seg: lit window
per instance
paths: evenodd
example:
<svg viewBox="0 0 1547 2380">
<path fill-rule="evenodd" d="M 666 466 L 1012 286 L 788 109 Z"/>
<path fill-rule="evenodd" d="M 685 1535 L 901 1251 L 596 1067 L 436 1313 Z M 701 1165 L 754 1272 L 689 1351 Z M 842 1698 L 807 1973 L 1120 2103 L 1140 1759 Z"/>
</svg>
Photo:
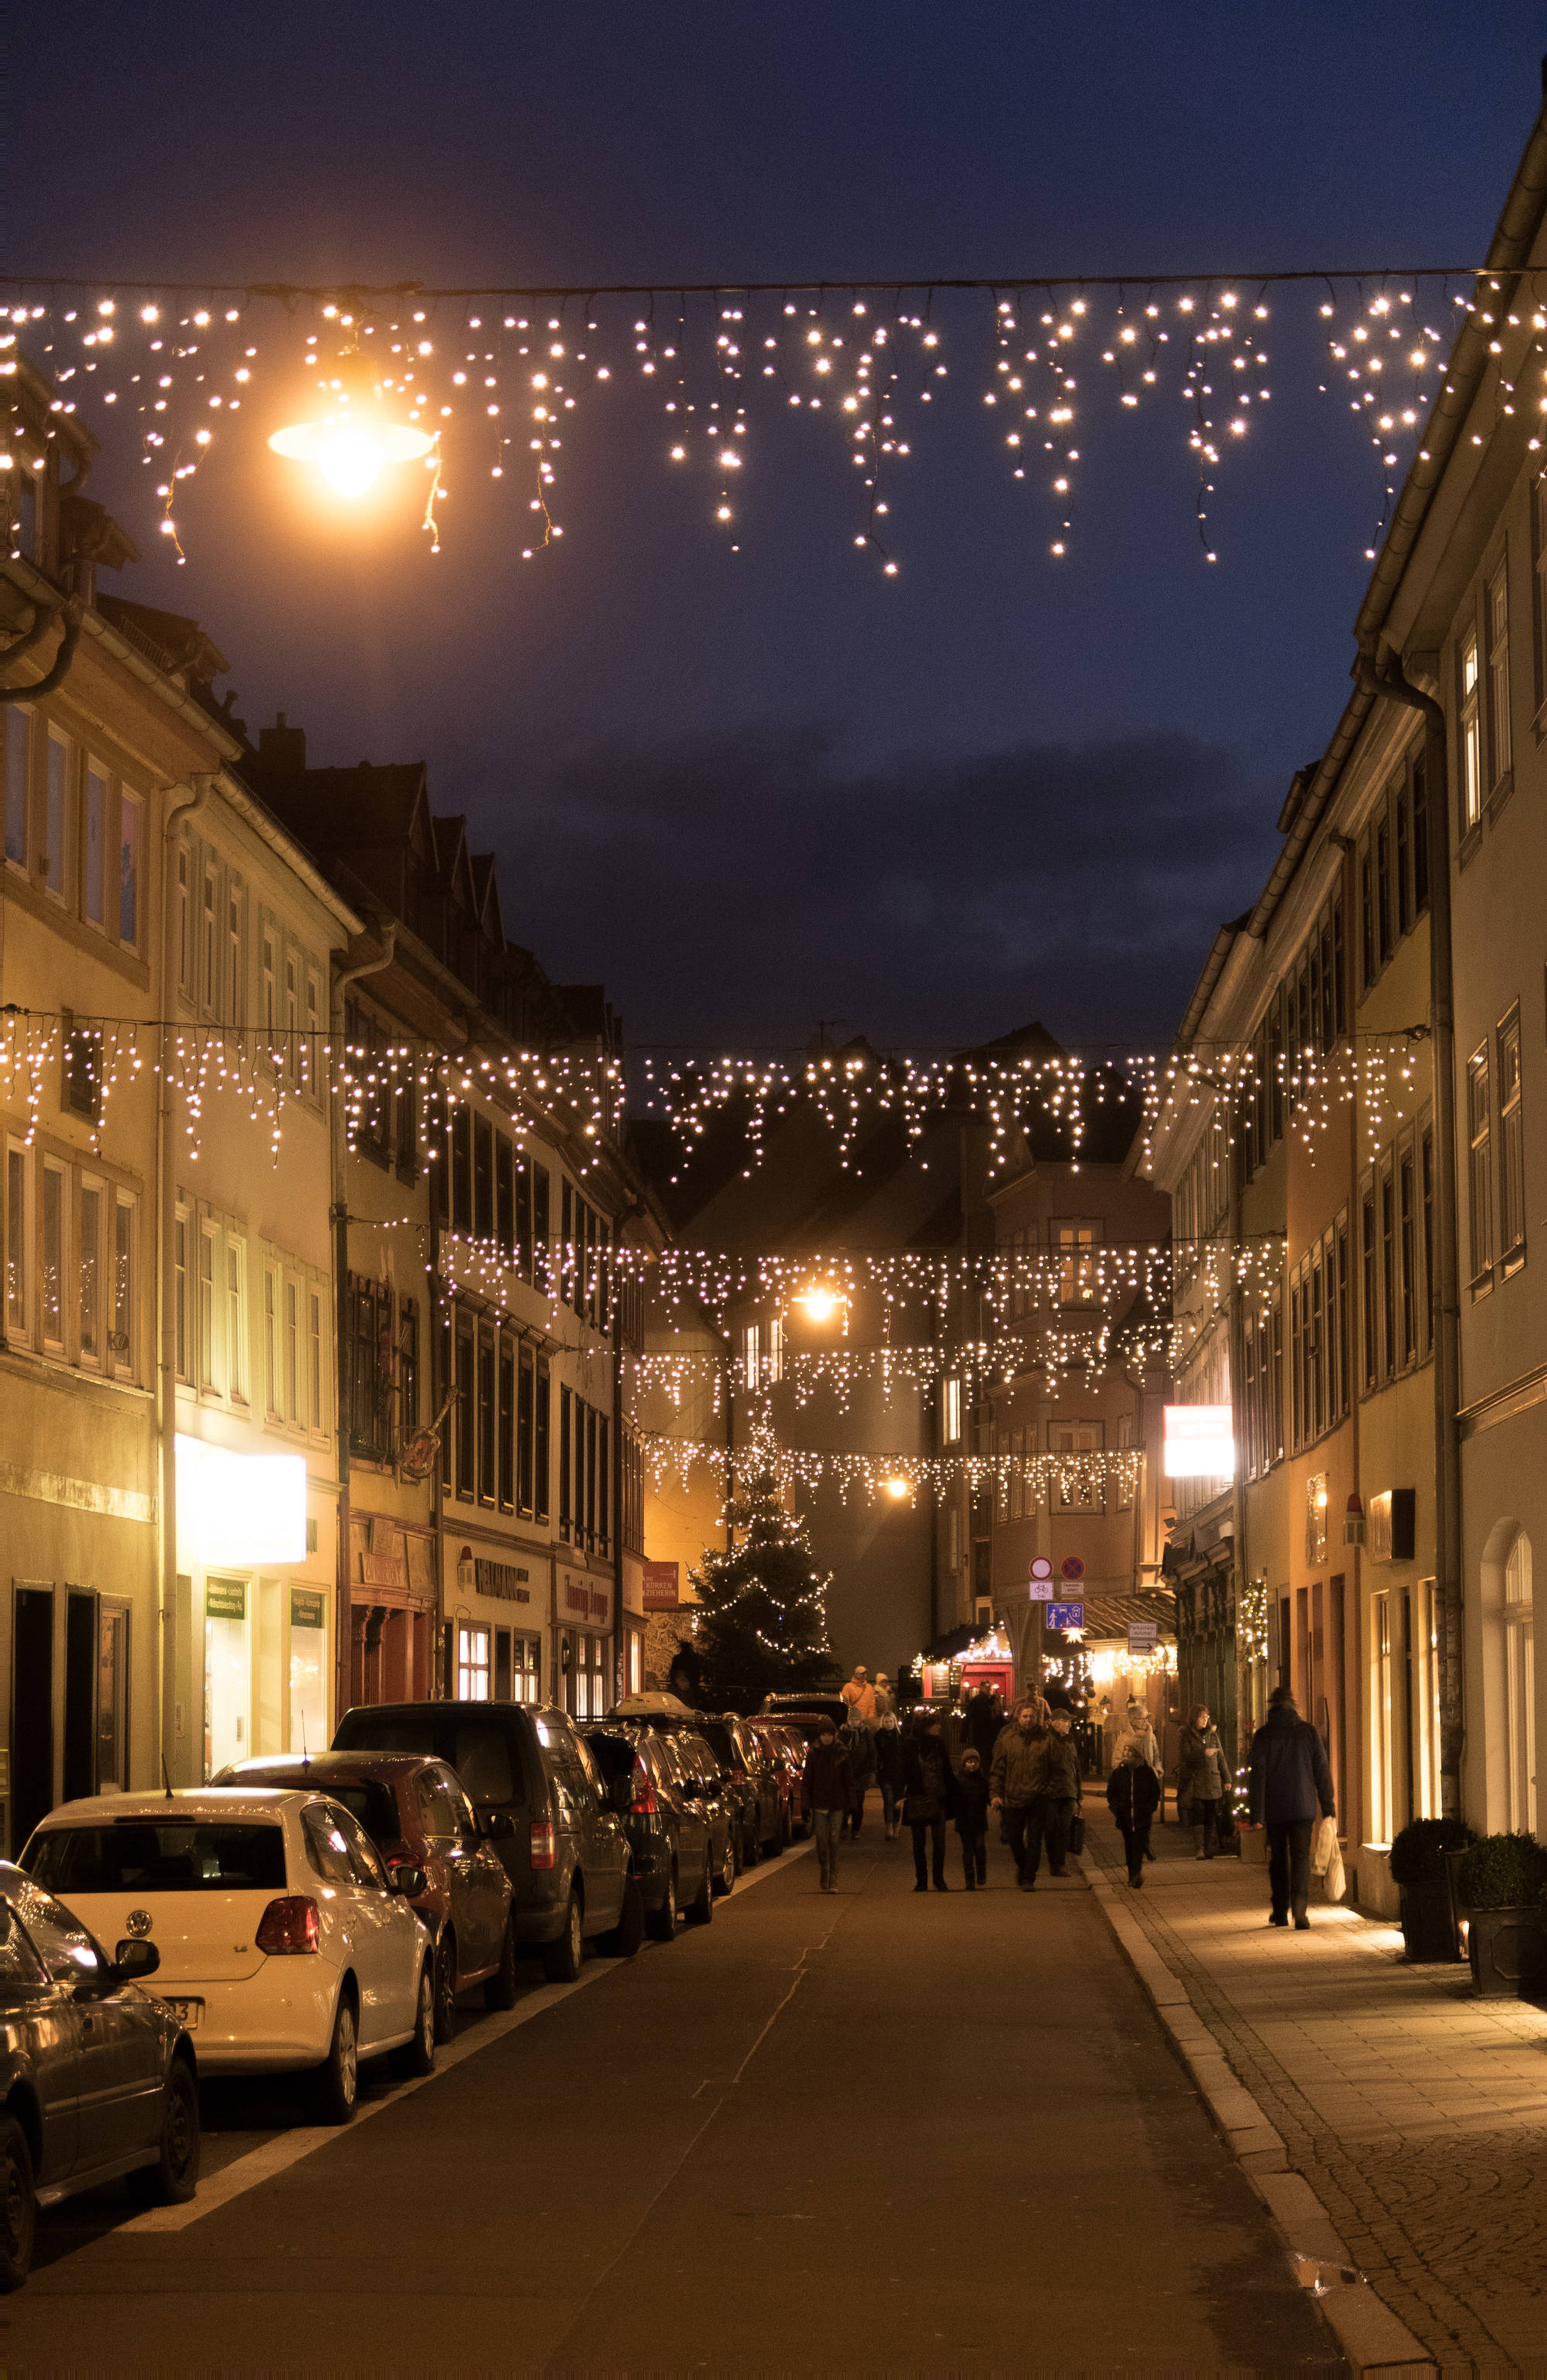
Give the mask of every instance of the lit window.
<svg viewBox="0 0 1547 2380">
<path fill-rule="evenodd" d="M 462 1700 L 488 1701 L 491 1694 L 491 1635 L 488 1627 L 459 1626 L 457 1633 L 457 1699 Z"/>
<path fill-rule="evenodd" d="M 959 1442 L 962 1435 L 962 1382 L 958 1377 L 948 1377 L 943 1380 L 942 1398 L 942 1441 L 948 1445 Z"/>
<path fill-rule="evenodd" d="M 1467 636 L 1460 656 L 1460 713 L 1462 827 L 1464 832 L 1479 822 L 1481 808 L 1481 773 L 1479 706 L 1479 666 L 1476 634 Z"/>
</svg>

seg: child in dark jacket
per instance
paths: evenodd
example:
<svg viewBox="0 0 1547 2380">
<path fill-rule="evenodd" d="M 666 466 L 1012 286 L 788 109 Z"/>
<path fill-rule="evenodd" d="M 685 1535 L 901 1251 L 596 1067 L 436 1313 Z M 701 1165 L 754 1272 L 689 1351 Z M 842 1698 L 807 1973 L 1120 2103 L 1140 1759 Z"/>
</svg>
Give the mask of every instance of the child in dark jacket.
<svg viewBox="0 0 1547 2380">
<path fill-rule="evenodd" d="M 966 1889 L 986 1885 L 986 1853 L 989 1786 L 979 1750 L 968 1748 L 956 1779 L 955 1826 L 961 1841 Z"/>
<path fill-rule="evenodd" d="M 1106 1797 L 1124 1839 L 1130 1888 L 1139 1888 L 1143 1885 L 1142 1862 L 1149 1852 L 1151 1822 L 1160 1797 L 1160 1780 L 1145 1758 L 1140 1744 L 1130 1740 L 1108 1780 Z"/>
</svg>

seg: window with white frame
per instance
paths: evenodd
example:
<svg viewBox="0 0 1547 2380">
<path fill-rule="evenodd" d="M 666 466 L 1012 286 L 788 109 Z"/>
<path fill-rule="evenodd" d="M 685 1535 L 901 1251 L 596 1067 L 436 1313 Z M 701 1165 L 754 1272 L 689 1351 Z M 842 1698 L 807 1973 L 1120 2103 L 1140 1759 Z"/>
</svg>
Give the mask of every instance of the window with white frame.
<svg viewBox="0 0 1547 2380">
<path fill-rule="evenodd" d="M 201 879 L 199 941 L 199 1002 L 211 1015 L 218 1013 L 222 984 L 221 942 L 218 921 L 219 881 L 217 869 L 212 861 L 205 861 Z"/>
<path fill-rule="evenodd" d="M 1532 1552 L 1529 1537 L 1521 1529 L 1516 1533 L 1504 1567 L 1504 1623 L 1507 1813 L 1506 1821 L 1509 1829 L 1535 1834 L 1538 1815 Z"/>
<path fill-rule="evenodd" d="M 301 1075 L 299 966 L 297 953 L 287 950 L 285 958 L 284 1026 L 286 1037 L 286 1069 L 293 1083 L 298 1083 Z"/>
<path fill-rule="evenodd" d="M 137 951 L 140 945 L 142 920 L 141 880 L 143 847 L 144 808 L 142 801 L 126 788 L 120 788 L 119 807 L 118 940 L 121 947 Z"/>
<path fill-rule="evenodd" d="M 457 1628 L 457 1700 L 488 1701 L 491 1691 L 491 1632 L 487 1627 L 462 1625 Z"/>
<path fill-rule="evenodd" d="M 308 1291 L 308 1421 L 311 1431 L 320 1433 L 325 1427 L 325 1377 L 323 1357 L 323 1296 L 320 1290 L 313 1288 Z"/>
<path fill-rule="evenodd" d="M 1094 1513 L 1104 1511 L 1104 1488 L 1098 1470 L 1093 1476 L 1086 1465 L 1073 1465 L 1066 1472 L 1053 1471 L 1051 1510 L 1054 1514 Z M 1099 1420 L 1049 1423 L 1049 1451 L 1055 1457 L 1100 1454 L 1104 1447 L 1104 1424 Z"/>
<path fill-rule="evenodd" d="M 81 914 L 86 922 L 100 929 L 106 927 L 106 841 L 108 827 L 107 810 L 109 789 L 107 777 L 98 763 L 88 759 L 83 791 Z"/>
<path fill-rule="evenodd" d="M 303 1419 L 301 1402 L 301 1361 L 300 1284 L 293 1275 L 286 1274 L 284 1283 L 284 1338 L 285 1415 L 290 1422 Z"/>
<path fill-rule="evenodd" d="M 278 1019 L 278 993 L 274 933 L 266 924 L 261 934 L 260 993 L 260 1022 L 264 1037 L 264 1042 L 271 1062 L 277 1062 L 276 1031 Z"/>
<path fill-rule="evenodd" d="M 30 1335 L 30 1246 L 31 1238 L 30 1208 L 30 1152 L 23 1144 L 8 1143 L 6 1156 L 6 1324 L 7 1338 L 24 1342 Z"/>
<path fill-rule="evenodd" d="M 67 1170 L 62 1163 L 45 1156 L 43 1168 L 41 1250 L 42 1261 L 40 1312 L 41 1336 L 44 1347 L 63 1351 L 65 1338 L 65 1292 L 67 1256 Z"/>
<path fill-rule="evenodd" d="M 1461 830 L 1464 834 L 1480 822 L 1481 812 L 1481 764 L 1478 643 L 1475 632 L 1466 635 L 1458 656 Z"/>
<path fill-rule="evenodd" d="M 941 1424 L 943 1444 L 950 1445 L 959 1443 L 962 1436 L 962 1381 L 958 1376 L 947 1376 L 942 1381 Z"/>
<path fill-rule="evenodd" d="M 113 1323 L 111 1348 L 116 1371 L 130 1379 L 136 1376 L 136 1208 L 132 1194 L 120 1190 L 115 1195 L 115 1234 L 113 1258 Z"/>
<path fill-rule="evenodd" d="M 189 1219 L 186 1208 L 178 1208 L 176 1213 L 174 1226 L 174 1308 L 175 1364 L 177 1379 L 185 1381 L 190 1380 L 189 1251 Z"/>
<path fill-rule="evenodd" d="M 177 978 L 178 990 L 186 997 L 192 997 L 193 934 L 191 893 L 192 853 L 186 842 L 178 844 L 176 856 L 175 920 Z"/>
<path fill-rule="evenodd" d="M 264 1263 L 262 1282 L 262 1334 L 263 1399 L 265 1415 L 273 1421 L 281 1418 L 280 1395 L 280 1345 L 279 1278 L 277 1269 L 272 1263 Z"/>
<path fill-rule="evenodd" d="M 1511 768 L 1511 731 L 1509 699 L 1509 656 L 1506 560 L 1501 560 L 1484 592 L 1484 616 L 1487 641 L 1489 793 L 1497 791 Z"/>
<path fill-rule="evenodd" d="M 6 771 L 5 856 L 7 863 L 24 869 L 28 863 L 32 713 L 30 707 L 18 704 L 3 705 L 6 745 Z"/>
<path fill-rule="evenodd" d="M 197 1322 L 198 1362 L 198 1386 L 212 1390 L 216 1387 L 217 1288 L 218 1230 L 213 1224 L 201 1223 L 198 1234 Z"/>
<path fill-rule="evenodd" d="M 1499 1122 L 1500 1257 L 1505 1274 L 1513 1272 L 1524 1262 L 1526 1250 L 1526 1195 L 1524 1134 L 1521 1097 L 1521 1042 L 1519 1005 L 1516 1006 L 1498 1026 L 1496 1035 Z"/>
<path fill-rule="evenodd" d="M 1470 1279 L 1475 1290 L 1491 1281 L 1493 1254 L 1492 1204 L 1493 1196 L 1490 1051 L 1485 1041 L 1468 1061 L 1467 1078 Z"/>
<path fill-rule="evenodd" d="M 1096 1295 L 1094 1270 L 1088 1253 L 1102 1240 L 1102 1224 L 1098 1219 L 1072 1218 L 1054 1220 L 1050 1225 L 1050 1241 L 1059 1254 L 1058 1275 L 1058 1299 L 1062 1305 L 1092 1304 Z"/>
<path fill-rule="evenodd" d="M 306 1042 L 303 1056 L 303 1077 L 315 1097 L 322 1097 L 323 1067 L 321 1047 L 322 1019 L 322 1002 L 320 978 L 315 969 L 309 966 L 306 977 Z M 400 1103 L 407 1097 L 411 1116 L 412 1094 L 399 1093 Z M 412 1159 L 412 1137 L 410 1133 L 408 1154 Z"/>
<path fill-rule="evenodd" d="M 245 949 L 243 929 L 243 892 L 238 879 L 232 875 L 227 880 L 225 898 L 225 1020 L 230 1026 L 240 1027 L 245 1016 Z"/>
<path fill-rule="evenodd" d="M 44 798 L 44 844 L 42 858 L 42 876 L 47 892 L 61 902 L 67 898 L 68 856 L 69 783 L 72 769 L 72 751 L 68 741 L 52 727 L 48 731 Z"/>
<path fill-rule="evenodd" d="M 224 1295 L 227 1393 L 234 1402 L 245 1403 L 247 1395 L 247 1369 L 245 1275 L 246 1249 L 241 1240 L 234 1235 L 226 1235 L 224 1252 Z"/>
<path fill-rule="evenodd" d="M 82 1176 L 79 1192 L 79 1246 L 77 1270 L 79 1288 L 78 1340 L 79 1358 L 84 1366 L 100 1368 L 104 1354 L 104 1302 L 106 1281 L 106 1216 L 110 1195 L 104 1183 Z"/>
</svg>

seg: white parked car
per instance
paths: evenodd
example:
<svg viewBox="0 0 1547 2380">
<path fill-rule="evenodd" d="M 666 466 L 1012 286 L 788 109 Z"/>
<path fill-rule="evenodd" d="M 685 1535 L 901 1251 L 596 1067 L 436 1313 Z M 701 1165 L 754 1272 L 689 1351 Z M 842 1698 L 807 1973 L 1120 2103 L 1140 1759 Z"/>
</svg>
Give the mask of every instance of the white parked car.
<svg viewBox="0 0 1547 2380">
<path fill-rule="evenodd" d="M 428 1934 L 406 1895 L 423 1887 L 415 1870 L 390 1876 L 353 1815 L 321 1791 L 249 1789 L 102 1796 L 62 1804 L 38 1825 L 19 1864 L 102 1940 L 153 1940 L 161 1957 L 153 1991 L 171 2007 L 192 2039 L 201 2076 L 313 2068 L 317 2112 L 323 2121 L 347 2122 L 355 2109 L 359 2058 L 396 2050 L 408 2072 L 428 2073 L 434 2064 L 433 1955 Z"/>
</svg>

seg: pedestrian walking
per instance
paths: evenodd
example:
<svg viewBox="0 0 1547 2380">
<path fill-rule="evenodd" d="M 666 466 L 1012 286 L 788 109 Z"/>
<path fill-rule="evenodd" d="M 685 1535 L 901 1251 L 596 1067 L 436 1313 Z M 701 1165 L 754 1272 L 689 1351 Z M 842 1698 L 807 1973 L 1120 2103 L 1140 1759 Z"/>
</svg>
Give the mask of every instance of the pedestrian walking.
<svg viewBox="0 0 1547 2380">
<path fill-rule="evenodd" d="M 866 1667 L 862 1664 L 856 1666 L 851 1677 L 840 1689 L 841 1697 L 848 1706 L 848 1718 L 859 1719 L 868 1725 L 872 1724 L 876 1716 L 875 1689 L 870 1684 Z"/>
<path fill-rule="evenodd" d="M 1187 1812 L 1193 1828 L 1197 1860 L 1212 1860 L 1223 1838 L 1221 1823 L 1227 1785 L 1224 1749 L 1206 1704 L 1196 1706 L 1180 1737 L 1177 1779 L 1178 1819 Z"/>
<path fill-rule="evenodd" d="M 898 1831 L 898 1806 L 903 1791 L 903 1740 L 899 1722 L 895 1713 L 888 1712 L 879 1718 L 873 1740 L 877 1783 L 881 1795 L 885 1840 L 895 1840 Z"/>
<path fill-rule="evenodd" d="M 804 1767 L 804 1779 L 819 1860 L 821 1891 L 836 1890 L 838 1846 L 852 1791 L 848 1762 L 837 1741 L 837 1730 L 830 1718 L 822 1718 L 815 1742 L 808 1748 Z"/>
<path fill-rule="evenodd" d="M 866 1793 L 877 1780 L 877 1764 L 874 1734 L 871 1727 L 860 1720 L 851 1718 L 838 1731 L 838 1742 L 849 1765 L 852 1795 L 843 1831 L 857 1839 L 862 1827 Z"/>
<path fill-rule="evenodd" d="M 1059 1680 L 1055 1678 L 1045 1682 L 1045 1698 L 1051 1710 L 1064 1709 L 1070 1714 L 1072 1719 L 1076 1707 L 1074 1696 L 1067 1687 Z"/>
<path fill-rule="evenodd" d="M 1318 1811 L 1328 1819 L 1336 1816 L 1334 1786 L 1324 1746 L 1315 1727 L 1299 1717 L 1290 1687 L 1282 1685 L 1272 1692 L 1268 1718 L 1253 1735 L 1250 1759 L 1249 1823 L 1266 1827 L 1272 1907 L 1268 1925 L 1286 1928 L 1292 1912 L 1296 1930 L 1309 1930 L 1309 1842 Z"/>
<path fill-rule="evenodd" d="M 888 1673 L 878 1670 L 873 1686 L 874 1705 L 874 1723 L 877 1727 L 887 1715 L 895 1716 L 896 1706 Z"/>
<path fill-rule="evenodd" d="M 1137 1743 L 1143 1759 L 1151 1769 L 1159 1786 L 1163 1781 L 1163 1775 L 1159 1744 L 1146 1706 L 1136 1697 L 1130 1696 L 1127 1707 L 1126 1724 L 1117 1730 L 1112 1748 L 1111 1767 L 1115 1769 L 1122 1763 L 1129 1742 Z M 1144 1857 L 1152 1862 L 1154 1857 L 1146 1835 Z M 1156 1807 L 1160 1806 L 1162 1796 L 1157 1791 Z"/>
<path fill-rule="evenodd" d="M 986 1885 L 986 1862 L 989 1783 L 980 1753 L 968 1744 L 956 1779 L 955 1827 L 961 1842 L 965 1888 L 969 1891 Z"/>
<path fill-rule="evenodd" d="M 965 1724 L 967 1739 L 977 1752 L 985 1767 L 992 1756 L 993 1750 L 1005 1723 L 1003 1709 L 998 1694 L 985 1682 L 969 1697 L 967 1704 Z"/>
<path fill-rule="evenodd" d="M 954 1803 L 954 1780 L 949 1758 L 940 1732 L 939 1719 L 932 1713 L 923 1718 L 904 1752 L 905 1814 L 912 1834 L 916 1879 L 915 1891 L 927 1891 L 930 1878 L 926 1871 L 926 1838 L 931 1847 L 933 1887 L 940 1891 L 948 1890 L 944 1872 L 944 1829 Z"/>
<path fill-rule="evenodd" d="M 1034 1889 L 1049 1809 L 1046 1755 L 1049 1713 L 1045 1703 L 1039 1696 L 1023 1698 L 1017 1705 L 1012 1723 L 1003 1730 L 994 1747 L 990 1768 L 991 1807 L 1004 1809 L 1006 1840 L 1014 1855 L 1019 1889 Z"/>
<path fill-rule="evenodd" d="M 1129 1886 L 1139 1889 L 1143 1884 L 1142 1864 L 1150 1855 L 1150 1828 L 1161 1791 L 1159 1779 L 1144 1757 L 1137 1742 L 1130 1741 L 1108 1779 L 1105 1795 L 1124 1840 Z"/>
<path fill-rule="evenodd" d="M 1073 1738 L 1072 1714 L 1056 1706 L 1052 1710 L 1049 1733 L 1044 1747 L 1048 1804 L 1047 1840 L 1050 1875 L 1065 1876 L 1072 1824 L 1082 1802 L 1082 1777 L 1078 1748 Z"/>
</svg>

